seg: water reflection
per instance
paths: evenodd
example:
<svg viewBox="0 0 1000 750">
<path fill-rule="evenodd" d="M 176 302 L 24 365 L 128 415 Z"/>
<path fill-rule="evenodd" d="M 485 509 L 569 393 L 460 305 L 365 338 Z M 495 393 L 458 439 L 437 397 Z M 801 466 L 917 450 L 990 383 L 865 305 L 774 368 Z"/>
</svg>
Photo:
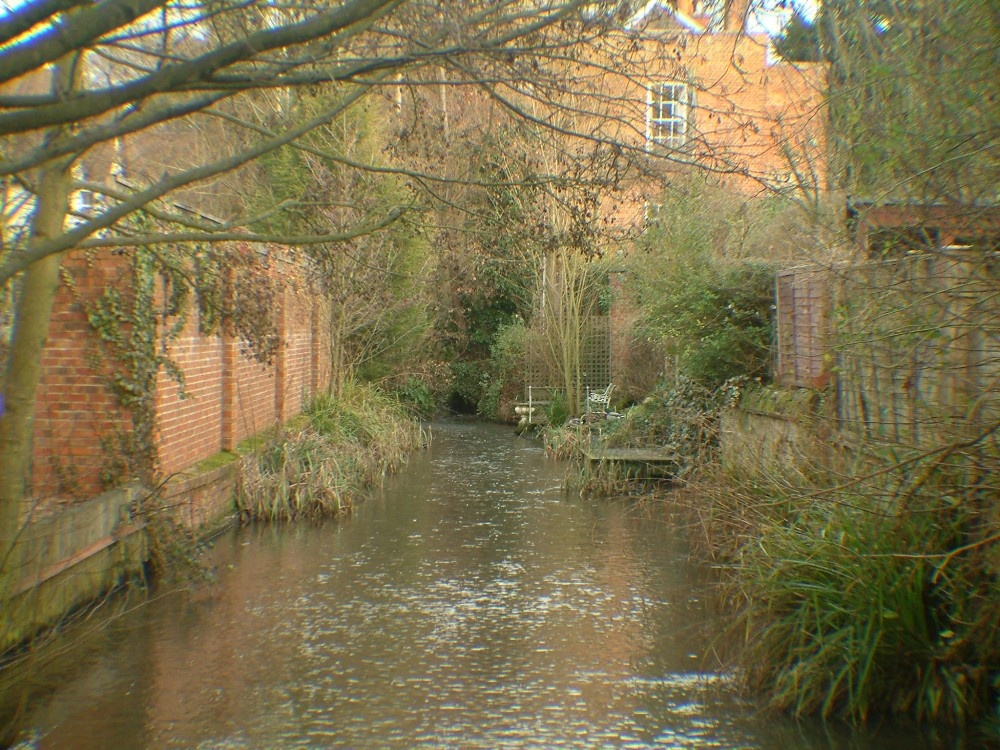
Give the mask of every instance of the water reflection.
<svg viewBox="0 0 1000 750">
<path fill-rule="evenodd" d="M 209 589 L 167 596 L 137 610 L 93 638 L 73 667 L 56 666 L 31 678 L 40 687 L 32 697 L 24 726 L 38 729 L 43 748 L 791 748 L 917 748 L 937 746 L 914 735 L 870 734 L 759 717 L 750 705 L 738 700 L 712 660 L 704 571 L 688 564 L 680 538 L 668 525 L 622 504 L 585 501 L 562 493 L 563 466 L 546 460 L 540 448 L 505 429 L 469 424 L 436 426 L 434 443 L 353 518 L 337 525 L 248 528 L 222 538 L 214 552 L 220 580 Z"/>
</svg>

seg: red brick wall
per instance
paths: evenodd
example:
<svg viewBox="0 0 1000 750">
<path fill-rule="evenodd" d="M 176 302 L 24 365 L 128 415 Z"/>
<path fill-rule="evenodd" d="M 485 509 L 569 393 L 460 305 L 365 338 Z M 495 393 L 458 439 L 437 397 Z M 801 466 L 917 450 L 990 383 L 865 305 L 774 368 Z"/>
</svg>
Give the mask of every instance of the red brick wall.
<svg viewBox="0 0 1000 750">
<path fill-rule="evenodd" d="M 333 381 L 333 375 L 330 349 L 331 343 L 330 338 L 331 314 L 329 305 L 326 300 L 319 299 L 313 311 L 313 341 L 311 347 L 312 364 L 311 373 L 313 381 L 311 389 L 314 394 L 318 394 L 324 391 Z"/>
<path fill-rule="evenodd" d="M 766 39 L 738 34 L 719 34 L 699 37 L 692 40 L 683 54 L 681 63 L 697 88 L 694 122 L 695 136 L 701 141 L 695 148 L 695 155 L 700 162 L 751 182 L 762 180 L 774 187 L 789 179 L 793 168 L 814 179 L 823 173 L 823 145 L 825 124 L 822 106 L 826 66 L 791 64 L 769 61 Z"/>
<path fill-rule="evenodd" d="M 284 308 L 285 316 L 284 357 L 285 363 L 283 402 L 285 415 L 291 415 L 299 413 L 312 395 L 312 377 L 313 313 L 309 298 L 291 291 L 286 291 Z"/>
<path fill-rule="evenodd" d="M 277 310 L 281 340 L 274 364 L 261 364 L 250 357 L 236 340 L 218 335 L 206 336 L 199 331 L 197 314 L 194 310 L 180 336 L 169 342 L 167 353 L 184 374 L 185 398 L 181 398 L 180 386 L 165 372 L 159 372 L 156 396 L 158 453 L 163 474 L 175 473 L 273 425 L 279 417 L 278 405 L 283 402 L 285 419 L 295 416 L 310 397 L 329 386 L 330 376 L 322 301 L 300 279 L 293 290 L 278 294 Z M 129 279 L 126 256 L 102 254 L 72 254 L 63 265 L 72 284 L 62 284 L 58 293 L 43 357 L 43 373 L 36 400 L 32 469 L 32 493 L 36 498 L 93 495 L 102 489 L 101 470 L 110 457 L 101 441 L 112 442 L 116 432 L 129 433 L 132 422 L 107 384 L 108 365 L 93 356 L 102 350 L 87 320 L 85 306 L 110 286 L 126 290 Z M 286 264 L 285 279 L 292 275 Z"/>
<path fill-rule="evenodd" d="M 101 444 L 101 438 L 111 439 L 115 427 L 129 428 L 129 420 L 107 383 L 108 368 L 98 358 L 98 343 L 88 322 L 84 301 L 95 298 L 107 287 L 120 287 L 125 269 L 120 257 L 108 256 L 92 265 L 84 254 L 78 254 L 67 259 L 64 265 L 64 282 L 72 279 L 72 284 L 62 283 L 57 293 L 42 362 L 42 375 L 36 396 L 31 480 L 36 495 L 40 497 L 74 493 L 100 487 L 100 473 L 108 458 Z"/>
<path fill-rule="evenodd" d="M 158 446 L 161 468 L 165 474 L 174 473 L 222 449 L 223 341 L 219 336 L 206 337 L 199 334 L 197 315 L 192 315 L 180 337 L 169 342 L 166 353 L 184 374 L 183 395 L 179 384 L 169 375 L 161 369 L 157 383 L 156 404 L 158 431 Z"/>
<path fill-rule="evenodd" d="M 235 386 L 235 437 L 236 443 L 274 424 L 276 420 L 276 382 L 274 367 L 261 364 L 251 358 L 245 352 L 237 355 Z"/>
</svg>

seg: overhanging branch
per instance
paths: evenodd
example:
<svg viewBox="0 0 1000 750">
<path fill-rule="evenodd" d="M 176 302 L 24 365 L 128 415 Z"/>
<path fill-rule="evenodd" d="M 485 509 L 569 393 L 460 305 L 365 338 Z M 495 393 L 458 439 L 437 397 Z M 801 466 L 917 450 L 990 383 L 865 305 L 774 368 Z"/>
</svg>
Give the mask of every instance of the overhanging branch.
<svg viewBox="0 0 1000 750">
<path fill-rule="evenodd" d="M 350 230 L 320 235 L 283 235 L 237 231 L 196 231 L 147 234 L 134 236 L 93 237 L 78 244 L 79 248 L 86 249 L 164 244 L 205 242 L 244 241 L 287 245 L 294 246 L 344 242 L 363 236 L 372 234 L 391 225 L 405 215 L 409 208 L 396 206 L 383 217 L 377 220 L 361 224 Z"/>
<path fill-rule="evenodd" d="M 162 179 L 117 205 L 107 209 L 98 216 L 58 236 L 45 239 L 37 239 L 22 252 L 14 252 L 0 267 L 0 285 L 38 260 L 76 247 L 101 230 L 108 229 L 123 218 L 176 189 L 234 169 L 299 138 L 306 133 L 331 121 L 353 104 L 367 94 L 369 89 L 365 87 L 356 87 L 333 106 L 322 114 L 294 128 L 234 155 L 172 175 L 165 175 Z"/>
</svg>

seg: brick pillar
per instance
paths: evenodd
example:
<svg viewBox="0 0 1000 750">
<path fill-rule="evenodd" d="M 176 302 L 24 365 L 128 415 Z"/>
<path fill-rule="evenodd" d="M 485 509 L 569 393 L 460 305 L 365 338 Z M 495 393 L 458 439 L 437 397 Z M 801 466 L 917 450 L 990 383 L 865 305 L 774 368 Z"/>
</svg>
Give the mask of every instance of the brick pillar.
<svg viewBox="0 0 1000 750">
<path fill-rule="evenodd" d="M 220 449 L 226 451 L 235 451 L 237 440 L 238 361 L 239 351 L 238 340 L 224 324 L 219 334 L 221 338 L 221 392 Z M 235 289 L 235 269 L 231 268 L 227 272 L 229 281 L 228 289 Z"/>
<path fill-rule="evenodd" d="M 320 300 L 315 293 L 311 296 L 310 335 L 310 394 L 314 399 L 319 392 L 320 384 L 320 352 L 321 340 L 319 332 L 320 320 Z"/>
<path fill-rule="evenodd" d="M 238 344 L 236 338 L 231 335 L 223 334 L 221 358 L 221 406 L 222 410 L 221 421 L 221 449 L 227 451 L 235 451 L 236 443 L 236 433 L 237 372 Z"/>
<path fill-rule="evenodd" d="M 288 302 L 287 298 L 288 290 L 283 288 L 278 295 L 277 326 L 277 332 L 278 344 L 274 363 L 275 375 L 274 379 L 275 397 L 275 411 L 276 421 L 280 423 L 286 422 L 288 418 L 286 411 L 286 396 L 287 352 L 289 344 L 288 337 L 288 323 L 287 318 Z"/>
</svg>

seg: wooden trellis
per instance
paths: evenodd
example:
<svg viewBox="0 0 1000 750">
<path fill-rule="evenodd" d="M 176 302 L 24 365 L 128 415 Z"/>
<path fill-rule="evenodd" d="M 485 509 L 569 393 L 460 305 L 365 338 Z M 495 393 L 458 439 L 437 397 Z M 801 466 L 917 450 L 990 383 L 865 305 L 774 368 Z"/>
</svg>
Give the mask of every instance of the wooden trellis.
<svg viewBox="0 0 1000 750">
<path fill-rule="evenodd" d="M 582 320 L 580 348 L 581 393 L 603 389 L 613 381 L 611 335 L 611 320 L 609 316 L 593 316 Z M 542 337 L 531 339 L 526 351 L 525 374 L 525 387 L 532 386 L 560 386 L 562 379 L 551 356 L 546 350 L 547 345 Z"/>
<path fill-rule="evenodd" d="M 603 389 L 613 381 L 611 349 L 611 318 L 607 316 L 596 316 L 588 318 L 585 322 L 581 349 L 581 370 L 584 389 L 595 390 Z"/>
</svg>

